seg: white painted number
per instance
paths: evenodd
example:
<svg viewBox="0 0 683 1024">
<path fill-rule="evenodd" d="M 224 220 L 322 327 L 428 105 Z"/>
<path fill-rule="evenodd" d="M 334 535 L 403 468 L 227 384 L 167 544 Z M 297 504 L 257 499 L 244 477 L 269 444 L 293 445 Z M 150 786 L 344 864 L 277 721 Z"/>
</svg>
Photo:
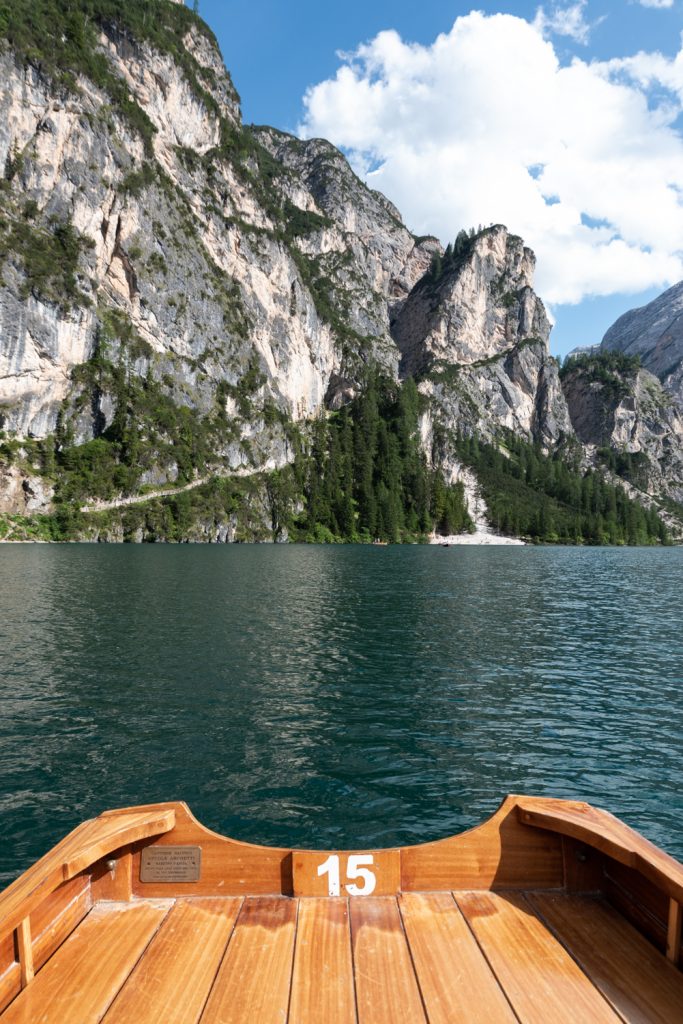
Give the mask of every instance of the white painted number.
<svg viewBox="0 0 683 1024">
<path fill-rule="evenodd" d="M 375 874 L 363 865 L 373 865 L 373 855 L 353 855 L 348 858 L 347 874 L 347 878 L 352 879 L 362 879 L 364 883 L 363 887 L 353 884 L 346 885 L 347 892 L 353 896 L 368 896 L 373 892 L 376 886 L 376 878 Z"/>
<path fill-rule="evenodd" d="M 339 855 L 331 855 L 323 864 L 319 866 L 317 873 L 319 877 L 325 874 L 329 874 L 328 893 L 329 896 L 340 896 L 340 880 Z"/>
<path fill-rule="evenodd" d="M 376 875 L 368 869 L 374 862 L 373 855 L 351 855 L 348 859 L 346 874 L 346 878 L 350 880 L 362 880 L 363 884 L 358 885 L 351 882 L 344 887 L 350 896 L 369 896 L 376 888 Z M 330 855 L 326 861 L 317 868 L 317 876 L 328 875 L 328 896 L 339 896 L 341 891 L 340 876 L 340 859 L 338 855 Z"/>
</svg>

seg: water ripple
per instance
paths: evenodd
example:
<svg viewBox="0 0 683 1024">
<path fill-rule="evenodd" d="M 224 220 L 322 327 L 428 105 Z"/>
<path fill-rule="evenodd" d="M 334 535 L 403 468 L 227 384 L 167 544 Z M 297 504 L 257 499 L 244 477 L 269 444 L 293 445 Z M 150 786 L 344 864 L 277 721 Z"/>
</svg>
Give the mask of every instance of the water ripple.
<svg viewBox="0 0 683 1024">
<path fill-rule="evenodd" d="M 424 841 L 467 828 L 490 815 L 507 791 L 580 798 L 607 807 L 678 856 L 683 856 L 681 749 L 683 721 L 683 654 L 680 641 L 683 550 L 586 550 L 501 548 L 17 547 L 0 546 L 0 880 L 11 878 L 77 823 L 107 807 L 180 798 L 210 827 L 246 840 L 297 845 L 383 845 Z"/>
</svg>

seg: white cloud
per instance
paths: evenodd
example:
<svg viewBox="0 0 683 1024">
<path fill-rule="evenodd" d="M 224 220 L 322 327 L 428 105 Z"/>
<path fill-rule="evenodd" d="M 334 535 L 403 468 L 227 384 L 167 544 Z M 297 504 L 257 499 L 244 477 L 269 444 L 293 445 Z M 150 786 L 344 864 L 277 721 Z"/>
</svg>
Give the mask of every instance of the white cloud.
<svg viewBox="0 0 683 1024">
<path fill-rule="evenodd" d="M 662 9 L 671 8 L 674 4 L 674 0 L 638 0 L 638 3 L 642 6 L 649 8 Z"/>
<path fill-rule="evenodd" d="M 569 37 L 585 46 L 588 42 L 592 26 L 585 20 L 584 14 L 587 0 L 577 0 L 579 1 L 567 7 L 554 6 L 548 15 L 544 7 L 538 7 L 533 25 L 539 33 L 545 37 L 556 35 Z"/>
<path fill-rule="evenodd" d="M 659 54 L 641 54 L 626 60 L 562 65 L 552 45 L 533 25 L 517 17 L 471 12 L 428 47 L 404 42 L 395 31 L 386 31 L 344 58 L 336 76 L 307 91 L 302 136 L 324 136 L 347 151 L 357 172 L 397 203 L 410 227 L 418 233 L 433 233 L 447 242 L 464 226 L 501 222 L 523 236 L 538 254 L 538 290 L 550 303 L 579 302 L 585 297 L 661 287 L 683 278 L 683 142 L 673 123 L 683 108 L 683 50 L 674 61 Z"/>
</svg>

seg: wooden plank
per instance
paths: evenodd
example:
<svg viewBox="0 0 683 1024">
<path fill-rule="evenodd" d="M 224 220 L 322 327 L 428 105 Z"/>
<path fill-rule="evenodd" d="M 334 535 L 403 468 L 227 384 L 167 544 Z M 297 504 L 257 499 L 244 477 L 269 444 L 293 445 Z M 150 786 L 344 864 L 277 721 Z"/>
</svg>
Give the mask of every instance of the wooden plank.
<svg viewBox="0 0 683 1024">
<path fill-rule="evenodd" d="M 296 926 L 297 902 L 289 898 L 279 897 L 254 897 L 245 899 L 232 938 L 201 1020 L 202 1024 L 245 1024 L 248 1020 L 260 1024 L 283 1024 L 287 1017 Z"/>
<path fill-rule="evenodd" d="M 16 950 L 14 937 L 14 933 L 10 933 L 2 939 L 0 939 L 0 987 L 2 984 L 2 979 L 9 970 L 16 965 Z"/>
<path fill-rule="evenodd" d="M 401 850 L 401 891 L 440 891 L 456 889 L 562 889 L 564 880 L 561 841 L 559 836 L 536 829 L 531 829 L 520 823 L 517 814 L 518 797 L 509 796 L 489 821 L 469 831 L 450 838 Z"/>
<path fill-rule="evenodd" d="M 421 998 L 397 903 L 396 897 L 351 898 L 350 905 L 355 983 L 359 1024 L 415 1024 L 426 1021 Z"/>
<path fill-rule="evenodd" d="M 72 878 L 101 858 L 127 844 L 173 829 L 174 810 L 163 807 L 152 812 L 134 812 L 118 815 L 106 814 L 95 820 L 82 824 L 0 894 L 0 939 L 16 928 L 20 921 L 31 914 L 41 902 L 63 882 Z"/>
<path fill-rule="evenodd" d="M 69 879 L 92 865 L 98 860 L 123 847 L 141 840 L 166 833 L 173 829 L 175 822 L 175 813 L 173 809 L 168 808 L 153 812 L 133 812 L 123 815 L 104 814 L 94 820 L 91 833 L 83 838 L 76 849 L 70 852 L 64 863 L 64 880 Z"/>
<path fill-rule="evenodd" d="M 584 803 L 540 798 L 518 798 L 518 813 L 520 821 L 526 824 L 571 837 L 599 850 L 620 863 L 637 870 L 652 881 L 669 896 L 683 903 L 683 865 L 650 842 L 634 830 L 609 813 Z"/>
<path fill-rule="evenodd" d="M 513 1024 L 517 1019 L 462 915 L 449 892 L 423 894 L 409 893 L 399 897 L 399 905 L 425 1007 L 430 1024 L 452 1024 L 459 1021 L 475 1024 Z"/>
<path fill-rule="evenodd" d="M 51 918 L 40 933 L 36 934 L 37 928 L 34 924 L 34 915 L 31 916 L 33 935 L 33 953 L 36 972 L 41 969 L 46 962 L 82 921 L 90 910 L 92 906 L 89 886 L 85 885 L 62 910 Z"/>
<path fill-rule="evenodd" d="M 670 900 L 651 883 L 635 872 L 611 861 L 610 863 L 639 878 L 641 882 L 652 888 L 658 897 L 656 900 L 648 899 L 643 903 L 640 893 L 632 887 L 626 888 L 614 879 L 612 871 L 605 874 L 602 896 L 627 920 L 643 934 L 662 952 L 666 951 L 667 937 L 667 928 L 665 912 Z"/>
<path fill-rule="evenodd" d="M 146 845 L 163 846 L 200 846 L 202 851 L 201 878 L 197 883 L 141 883 L 140 878 L 140 844 L 135 848 L 133 862 L 133 896 L 145 898 L 157 898 L 181 896 L 275 895 L 292 893 L 291 849 L 263 847 L 240 842 L 218 835 L 197 822 L 185 804 L 177 803 L 171 805 L 175 813 L 176 823 L 173 831 Z"/>
<path fill-rule="evenodd" d="M 681 940 L 683 920 L 683 909 L 681 905 L 678 901 L 671 899 L 667 929 L 667 941 L 666 956 L 673 964 L 677 964 L 680 958 L 681 946 Z"/>
<path fill-rule="evenodd" d="M 12 965 L 5 970 L 0 976 L 0 1015 L 9 1003 L 18 995 L 21 990 L 21 972 L 20 965 L 15 961 Z"/>
<path fill-rule="evenodd" d="M 93 1024 L 99 1022 L 142 954 L 170 908 L 170 902 L 103 904 L 97 905 L 36 976 L 32 982 L 9 1006 L 2 1017 L 2 1024 Z"/>
<path fill-rule="evenodd" d="M 34 909 L 30 915 L 31 929 L 35 944 L 37 937 L 47 930 L 52 924 L 75 899 L 90 891 L 89 877 L 85 875 L 79 875 L 68 881 L 63 883 Z"/>
<path fill-rule="evenodd" d="M 627 1021 L 646 1021 L 652 1024 L 679 1024 L 683 1018 L 683 975 L 611 907 L 603 901 L 589 897 L 536 894 L 529 899 L 559 938 L 580 964 L 596 986 Z"/>
<path fill-rule="evenodd" d="M 292 986 L 288 1024 L 356 1024 L 355 1000 L 348 901 L 343 898 L 315 898 L 301 900 L 299 906 Z"/>
<path fill-rule="evenodd" d="M 564 891 L 571 893 L 597 893 L 603 890 L 604 883 L 604 866 L 607 858 L 597 850 L 567 836 L 561 838 L 564 869 Z"/>
<path fill-rule="evenodd" d="M 21 974 L 19 965 L 16 959 L 16 950 L 14 932 L 0 939 L 0 1015 L 6 1006 L 21 990 Z"/>
<path fill-rule="evenodd" d="M 397 848 L 371 851 L 294 851 L 292 855 L 293 896 L 326 896 L 397 895 L 401 882 L 400 852 Z"/>
<path fill-rule="evenodd" d="M 93 869 L 91 881 L 93 904 L 103 900 L 117 902 L 124 902 L 132 899 L 132 880 L 133 860 L 132 849 L 129 845 L 116 853 L 113 870 L 110 866 L 112 860 L 108 857 L 98 862 Z"/>
<path fill-rule="evenodd" d="M 229 940 L 242 903 L 241 898 L 201 898 L 194 900 L 180 900 L 172 909 L 140 961 L 104 1018 L 105 1024 L 159 1024 L 196 1024 L 203 1009 Z"/>
<path fill-rule="evenodd" d="M 34 979 L 34 967 L 30 920 L 29 918 L 24 918 L 19 924 L 16 930 L 16 942 L 18 958 L 20 966 L 21 984 L 23 989 Z"/>
<path fill-rule="evenodd" d="M 638 871 L 618 863 L 610 858 L 605 858 L 605 880 L 603 884 L 603 891 L 610 887 L 610 883 L 620 888 L 626 897 L 664 926 L 667 920 L 670 898 L 656 884 L 645 877 Z"/>
<path fill-rule="evenodd" d="M 575 1024 L 579 1021 L 594 1024 L 614 1024 L 620 1019 L 569 954 L 533 912 L 531 907 L 521 894 L 467 893 L 454 893 L 456 900 L 515 1012 L 523 1024 Z"/>
</svg>

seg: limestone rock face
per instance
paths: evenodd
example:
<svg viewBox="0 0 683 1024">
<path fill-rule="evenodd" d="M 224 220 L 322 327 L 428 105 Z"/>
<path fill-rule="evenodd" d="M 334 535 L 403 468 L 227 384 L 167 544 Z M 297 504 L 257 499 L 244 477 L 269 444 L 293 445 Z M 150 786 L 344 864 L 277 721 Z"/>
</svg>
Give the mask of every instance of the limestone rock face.
<svg viewBox="0 0 683 1024">
<path fill-rule="evenodd" d="M 651 495 L 664 494 L 680 502 L 683 498 L 683 416 L 679 407 L 655 376 L 643 369 L 629 373 L 613 371 L 607 379 L 595 379 L 588 367 L 576 367 L 564 377 L 563 386 L 573 426 L 580 441 L 591 448 L 611 448 L 626 465 L 625 475 L 639 489 Z"/>
<path fill-rule="evenodd" d="M 555 363 L 548 350 L 550 326 L 542 303 L 533 290 L 534 254 L 515 236 L 510 235 L 505 227 L 497 226 L 480 233 L 435 281 L 433 271 L 419 282 L 395 316 L 391 332 L 401 352 L 401 372 L 423 378 L 422 391 L 431 395 L 446 423 L 460 423 L 489 436 L 502 426 L 549 445 L 572 430 Z"/>
<path fill-rule="evenodd" d="M 49 512 L 53 496 L 53 490 L 41 477 L 25 471 L 18 465 L 0 466 L 0 514 L 19 515 L 28 515 Z"/>
<path fill-rule="evenodd" d="M 645 306 L 630 311 L 621 316 L 605 334 L 601 345 L 602 349 L 619 351 L 629 355 L 639 355 L 644 367 L 657 376 L 667 389 L 683 404 L 683 282 L 680 282 Z"/>
<path fill-rule="evenodd" d="M 69 411 L 76 440 L 84 443 L 111 422 L 116 400 L 109 393 L 97 397 L 111 415 L 90 417 L 74 390 L 72 370 L 92 358 L 111 313 L 128 323 L 141 344 L 131 367 L 140 378 L 151 376 L 172 400 L 208 416 L 221 401 L 232 427 L 221 456 L 236 458 L 235 469 L 254 455 L 260 408 L 273 407 L 295 420 L 311 416 L 353 394 L 356 371 L 373 358 L 394 377 L 399 357 L 389 331 L 389 307 L 404 297 L 430 264 L 430 245 L 418 245 L 389 202 L 360 183 L 342 156 L 325 142 L 304 143 L 276 132 L 242 130 L 238 100 L 215 45 L 195 27 L 185 35 L 184 46 L 207 94 L 198 93 L 183 65 L 109 24 L 100 36 L 100 48 L 152 129 L 152 151 L 101 91 L 85 78 L 78 79 L 78 93 L 64 99 L 33 67 L 18 66 L 10 52 L 0 55 L 3 88 L 0 101 L 0 166 L 16 165 L 5 201 L 10 217 L 20 220 L 30 203 L 34 246 L 59 222 L 71 225 L 84 242 L 76 271 L 80 298 L 67 306 L 59 294 L 34 287 L 19 255 L 11 252 L 0 269 L 0 429 L 41 438 L 53 432 L 63 405 Z M 241 413 L 221 387 L 239 391 L 246 374 L 250 378 L 249 415 Z M 240 452 L 239 438 L 249 442 L 249 457 Z M 110 355 L 120 351 L 116 337 L 108 342 Z"/>
<path fill-rule="evenodd" d="M 446 268 L 438 280 L 425 279 L 419 288 L 415 289 L 393 320 L 393 335 L 402 355 L 401 369 L 406 373 L 418 374 L 435 362 L 468 365 L 499 355 L 521 341 L 535 338 L 547 345 L 550 333 L 550 326 L 542 304 L 533 291 L 534 255 L 518 237 L 510 235 L 505 227 L 497 226 L 481 233 L 471 242 L 469 250 L 457 259 L 452 269 Z"/>
</svg>

